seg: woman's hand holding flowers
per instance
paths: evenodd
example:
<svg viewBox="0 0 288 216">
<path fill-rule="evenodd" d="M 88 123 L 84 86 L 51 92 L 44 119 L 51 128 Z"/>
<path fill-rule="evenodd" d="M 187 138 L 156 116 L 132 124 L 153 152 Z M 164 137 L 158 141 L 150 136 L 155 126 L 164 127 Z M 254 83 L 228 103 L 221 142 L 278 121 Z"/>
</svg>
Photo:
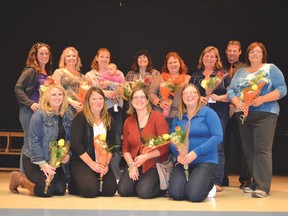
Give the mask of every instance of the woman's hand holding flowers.
<svg viewBox="0 0 288 216">
<path fill-rule="evenodd" d="M 69 161 L 70 157 L 68 153 L 62 160 L 61 163 L 65 164 Z"/>
<path fill-rule="evenodd" d="M 93 161 L 91 161 L 91 163 L 89 165 L 90 168 L 95 172 L 99 173 L 103 171 L 104 170 L 104 166 L 97 162 Z"/>
<path fill-rule="evenodd" d="M 189 164 L 193 162 L 191 161 L 194 161 L 197 157 L 196 153 L 194 151 L 190 151 L 184 158 L 183 164 L 184 163 L 185 164 Z"/>
<path fill-rule="evenodd" d="M 47 163 L 47 164 L 42 165 L 40 168 L 44 173 L 46 177 L 50 174 L 51 175 L 55 175 L 56 173 L 56 168 L 55 168 Z"/>
<path fill-rule="evenodd" d="M 207 105 L 208 103 L 208 98 L 206 97 L 201 96 L 200 99 L 200 101 L 203 103 L 201 104 Z"/>
</svg>

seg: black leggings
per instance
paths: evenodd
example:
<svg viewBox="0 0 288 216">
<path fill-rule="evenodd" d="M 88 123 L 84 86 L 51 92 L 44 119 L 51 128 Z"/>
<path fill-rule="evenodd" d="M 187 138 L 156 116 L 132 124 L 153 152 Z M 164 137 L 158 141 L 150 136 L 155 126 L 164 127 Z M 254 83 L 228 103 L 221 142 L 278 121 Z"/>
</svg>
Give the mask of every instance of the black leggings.
<svg viewBox="0 0 288 216">
<path fill-rule="evenodd" d="M 111 169 L 110 168 L 106 174 L 103 178 L 102 192 L 100 192 L 100 179 L 99 181 L 100 174 L 95 172 L 87 165 L 82 161 L 78 160 L 77 161 L 76 160 L 70 162 L 69 166 L 71 177 L 71 185 L 68 191 L 72 194 L 78 194 L 83 197 L 90 198 L 91 198 L 99 196 L 112 196 L 115 194 L 117 190 L 117 186 L 116 179 Z"/>
<path fill-rule="evenodd" d="M 50 185 L 46 194 L 44 194 L 44 191 L 46 183 L 45 181 L 46 177 L 43 171 L 41 171 L 38 165 L 31 163 L 31 159 L 25 155 L 23 154 L 22 160 L 25 173 L 25 174 L 29 180 L 35 184 L 34 192 L 35 196 L 44 197 L 50 197 L 54 195 L 64 195 L 66 190 L 66 182 L 64 173 L 61 167 L 60 165 L 60 167 L 56 169 L 56 173 Z"/>
<path fill-rule="evenodd" d="M 120 179 L 118 186 L 118 191 L 120 195 L 125 197 L 130 196 L 134 196 L 138 195 L 140 197 L 144 199 L 154 198 L 160 196 L 166 192 L 167 191 L 161 191 L 160 188 L 160 182 L 158 173 L 156 168 L 152 168 L 147 171 L 146 173 L 142 173 L 140 168 L 139 170 L 139 174 L 140 173 L 138 181 L 133 181 L 129 176 L 129 172 L 127 168 L 126 168 Z"/>
</svg>

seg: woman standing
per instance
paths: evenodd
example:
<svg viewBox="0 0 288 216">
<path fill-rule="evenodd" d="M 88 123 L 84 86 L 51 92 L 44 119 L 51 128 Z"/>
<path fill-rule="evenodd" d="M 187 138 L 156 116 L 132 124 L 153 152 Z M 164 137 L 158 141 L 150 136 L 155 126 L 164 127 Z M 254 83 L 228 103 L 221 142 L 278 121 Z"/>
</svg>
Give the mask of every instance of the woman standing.
<svg viewBox="0 0 288 216">
<path fill-rule="evenodd" d="M 118 191 L 121 196 L 133 196 L 137 195 L 143 199 L 154 198 L 159 196 L 164 192 L 160 190 L 160 182 L 158 173 L 156 167 L 156 161 L 160 162 L 167 161 L 168 157 L 169 145 L 165 145 L 147 153 L 143 153 L 143 141 L 148 138 L 158 137 L 170 132 L 169 131 L 166 121 L 160 113 L 152 110 L 147 94 L 144 89 L 138 89 L 138 88 L 132 91 L 130 106 L 128 112 L 131 116 L 127 118 L 124 124 L 122 154 L 128 166 L 124 171 L 120 179 L 118 186 Z"/>
<path fill-rule="evenodd" d="M 77 97 L 79 89 L 80 82 L 84 81 L 85 77 L 80 71 L 82 65 L 81 62 L 78 52 L 75 47 L 68 47 L 64 49 L 60 58 L 59 64 L 59 68 L 54 71 L 52 79 L 53 78 L 54 79 L 56 83 L 61 84 L 67 92 L 68 96 L 69 103 L 72 107 L 73 114 L 74 113 L 79 112 L 83 109 L 83 105 L 78 101 L 78 97 Z"/>
<path fill-rule="evenodd" d="M 150 102 L 154 105 L 154 109 L 162 113 L 166 111 L 166 120 L 170 129 L 174 117 L 176 116 L 179 110 L 181 94 L 181 91 L 184 85 L 188 83 L 190 79 L 190 75 L 186 75 L 188 69 L 179 54 L 175 52 L 169 52 L 166 56 L 161 75 L 154 79 L 152 84 L 150 85 L 149 92 L 149 98 Z M 166 85 L 173 85 L 174 93 L 171 87 L 168 101 L 161 92 L 161 86 Z"/>
<path fill-rule="evenodd" d="M 279 113 L 279 107 L 277 100 L 283 98 L 287 93 L 287 89 L 284 77 L 281 71 L 273 64 L 267 64 L 267 52 L 265 46 L 259 42 L 254 42 L 249 45 L 246 51 L 246 59 L 248 66 L 238 70 L 231 82 L 228 93 L 229 100 L 237 107 L 236 114 L 240 131 L 244 152 L 247 158 L 249 168 L 252 175 L 252 182 L 249 187 L 244 188 L 244 192 L 248 193 L 252 193 L 252 197 L 259 198 L 263 198 L 269 196 L 272 177 L 272 147 L 277 120 Z M 246 95 L 244 95 L 245 89 L 249 88 L 252 92 L 257 90 L 261 83 L 264 84 L 258 96 L 256 95 L 248 101 L 252 103 L 251 104 L 250 108 L 247 103 L 248 102 Z M 244 115 L 240 112 L 244 112 Z"/>
<path fill-rule="evenodd" d="M 72 194 L 78 194 L 84 197 L 90 198 L 100 196 L 113 196 L 117 189 L 117 185 L 115 177 L 109 167 L 109 163 L 112 157 L 112 153 L 108 154 L 107 165 L 102 165 L 96 158 L 100 156 L 95 153 L 94 146 L 94 138 L 101 135 L 107 137 L 106 141 L 109 147 L 110 148 L 116 144 L 115 128 L 111 117 L 107 110 L 105 102 L 105 96 L 101 89 L 92 86 L 87 93 L 85 99 L 83 111 L 77 114 L 73 120 L 72 125 L 72 135 L 71 142 L 72 154 L 71 161 L 69 165 L 71 176 L 71 186 L 68 191 Z M 101 192 L 100 188 L 101 187 L 99 178 L 102 171 L 104 173 L 103 180 L 103 187 Z"/>
<path fill-rule="evenodd" d="M 92 62 L 91 66 L 92 70 L 91 70 L 85 74 L 87 81 L 88 79 L 93 86 L 98 87 L 103 90 L 104 94 L 107 99 L 106 104 L 108 111 L 114 121 L 116 132 L 116 144 L 121 146 L 122 125 L 123 125 L 122 117 L 123 107 L 123 99 L 119 97 L 117 91 L 110 88 L 105 83 L 101 83 L 99 77 L 107 75 L 107 67 L 110 62 L 110 51 L 106 48 L 100 48 L 97 52 Z M 115 151 L 110 165 L 117 180 L 119 180 L 121 173 L 120 169 L 120 165 L 121 157 L 120 148 Z M 116 109 L 119 111 L 114 111 L 114 103 L 117 99 L 118 108 Z M 118 75 L 124 77 L 123 73 L 119 70 L 117 70 Z"/>
<path fill-rule="evenodd" d="M 50 155 L 49 151 L 50 141 L 57 141 L 61 139 L 68 141 L 70 141 L 71 130 L 71 122 L 74 114 L 68 108 L 68 101 L 66 93 L 63 87 L 54 83 L 46 89 L 40 100 L 40 109 L 35 112 L 32 117 L 29 134 L 29 144 L 24 146 L 23 147 L 23 154 L 22 161 L 25 174 L 16 171 L 12 172 L 9 188 L 11 192 L 18 193 L 17 187 L 21 185 L 30 191 L 30 193 L 40 197 L 50 197 L 54 195 L 64 195 L 66 190 L 66 182 L 64 173 L 62 168 L 55 168 L 48 164 L 50 159 Z M 47 193 L 44 193 L 46 183 L 45 180 L 48 175 L 55 175 L 48 189 Z M 68 153 L 61 163 L 65 164 L 69 161 L 69 157 Z"/>
<path fill-rule="evenodd" d="M 200 98 L 200 93 L 197 87 L 192 84 L 187 84 L 181 92 L 182 96 L 181 104 L 178 117 L 173 120 L 173 133 L 177 126 L 180 126 L 183 131 L 186 127 L 189 134 L 189 140 L 187 144 L 188 146 L 188 153 L 185 155 L 179 153 L 177 149 L 171 144 L 170 148 L 173 154 L 177 159 L 177 163 L 172 172 L 169 184 L 169 194 L 172 199 L 177 200 L 188 200 L 194 202 L 202 202 L 208 196 L 209 192 L 213 187 L 213 178 L 218 161 L 217 145 L 222 142 L 223 136 L 220 120 L 216 113 L 210 108 L 202 105 Z M 188 164 L 189 180 L 186 179 L 183 165 L 185 165 Z"/>
<path fill-rule="evenodd" d="M 199 71 L 195 73 L 191 76 L 190 82 L 197 86 L 201 94 L 200 98 L 203 103 L 207 105 L 211 108 L 216 112 L 220 119 L 223 131 L 224 137 L 225 135 L 226 126 L 229 118 L 229 105 L 227 95 L 227 87 L 229 86 L 231 79 L 223 68 L 221 60 L 218 49 L 214 46 L 210 46 L 205 48 L 201 55 L 200 55 L 198 67 Z M 222 183 L 224 175 L 225 160 L 224 147 L 224 142 L 221 142 L 218 146 L 218 157 L 219 161 L 217 167 L 214 179 L 214 183 L 216 186 L 218 192 L 222 192 Z M 206 83 L 216 78 L 220 80 L 218 84 L 213 87 L 210 86 Z"/>
<path fill-rule="evenodd" d="M 34 112 L 38 110 L 40 106 L 39 103 L 40 94 L 39 93 L 39 86 L 43 84 L 48 76 L 52 74 L 52 58 L 51 53 L 50 46 L 44 43 L 35 43 L 31 48 L 28 55 L 26 62 L 26 66 L 18 80 L 15 86 L 14 91 L 20 107 L 19 116 L 20 121 L 24 132 L 24 141 L 23 146 L 28 146 L 29 138 L 29 133 L 30 121 L 32 116 Z M 20 171 L 23 172 L 22 160 L 20 158 Z M 21 158 L 22 158 L 23 153 L 22 151 Z"/>
</svg>

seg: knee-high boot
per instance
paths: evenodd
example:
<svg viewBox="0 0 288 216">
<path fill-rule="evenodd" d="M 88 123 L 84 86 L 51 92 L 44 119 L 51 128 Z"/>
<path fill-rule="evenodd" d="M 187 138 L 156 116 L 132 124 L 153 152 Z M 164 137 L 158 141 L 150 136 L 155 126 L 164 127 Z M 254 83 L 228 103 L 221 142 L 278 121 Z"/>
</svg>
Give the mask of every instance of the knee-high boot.
<svg viewBox="0 0 288 216">
<path fill-rule="evenodd" d="M 9 188 L 11 192 L 17 194 L 19 193 L 18 189 L 17 189 L 20 184 L 25 188 L 29 190 L 32 193 L 30 194 L 34 194 L 34 190 L 35 184 L 28 180 L 28 178 L 22 173 L 17 171 L 13 171 L 11 174 L 10 185 L 9 183 Z"/>
</svg>

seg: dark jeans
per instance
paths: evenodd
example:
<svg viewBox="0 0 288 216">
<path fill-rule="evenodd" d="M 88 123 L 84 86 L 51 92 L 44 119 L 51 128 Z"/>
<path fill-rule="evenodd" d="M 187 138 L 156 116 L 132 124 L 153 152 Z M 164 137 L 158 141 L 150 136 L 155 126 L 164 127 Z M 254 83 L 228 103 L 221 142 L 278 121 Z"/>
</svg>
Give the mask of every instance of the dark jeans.
<svg viewBox="0 0 288 216">
<path fill-rule="evenodd" d="M 30 121 L 34 112 L 29 108 L 25 106 L 23 106 L 20 108 L 19 115 L 19 119 L 24 133 L 23 146 L 28 146 L 29 144 L 29 133 Z M 24 172 L 23 164 L 22 163 L 23 151 L 21 152 L 20 161 L 20 172 Z"/>
<path fill-rule="evenodd" d="M 44 191 L 46 183 L 45 181 L 46 177 L 43 171 L 41 171 L 38 165 L 31 163 L 31 159 L 25 155 L 23 154 L 22 158 L 23 166 L 25 173 L 25 174 L 29 180 L 35 184 L 34 192 L 35 196 L 42 197 L 50 197 L 54 195 L 64 195 L 66 191 L 66 182 L 64 173 L 62 168 L 60 167 L 56 169 L 56 173 L 50 185 L 46 194 L 44 194 Z"/>
<path fill-rule="evenodd" d="M 120 180 L 118 186 L 118 192 L 121 196 L 125 197 L 132 196 L 137 196 L 137 195 L 142 198 L 145 199 L 153 198 L 161 196 L 165 192 L 160 190 L 160 185 L 159 176 L 156 168 L 152 168 L 145 173 L 142 173 L 140 168 L 139 171 L 140 175 L 138 181 L 133 181 L 129 176 L 129 172 L 127 168 L 126 167 L 123 173 L 120 178 Z"/>
<path fill-rule="evenodd" d="M 111 168 L 114 174 L 116 179 L 119 179 L 121 174 L 120 166 L 121 160 L 121 147 L 122 139 L 121 141 L 122 132 L 122 128 L 123 124 L 122 119 L 122 112 L 123 112 L 122 108 L 118 106 L 118 112 L 114 112 L 114 108 L 113 107 L 108 109 L 108 111 L 113 119 L 116 131 L 116 144 L 119 145 L 119 146 L 115 152 L 114 153 L 109 165 L 110 165 Z"/>
<path fill-rule="evenodd" d="M 217 113 L 221 122 L 221 124 L 223 132 L 223 141 L 217 146 L 218 150 L 218 164 L 215 171 L 215 176 L 214 174 L 213 180 L 214 184 L 218 185 L 222 185 L 223 177 L 224 177 L 225 161 L 224 144 L 224 140 L 226 128 L 227 123 L 228 119 L 229 118 L 225 115 L 222 115 L 218 113 Z"/>
<path fill-rule="evenodd" d="M 100 193 L 100 179 L 99 181 L 100 174 L 95 172 L 87 165 L 82 161 L 78 160 L 71 160 L 69 164 L 69 166 L 71 177 L 71 183 L 69 186 L 69 193 L 72 194 L 78 194 L 83 197 L 90 198 L 96 197 L 99 196 L 114 196 L 117 190 L 117 185 L 115 177 L 110 168 L 107 173 L 103 177 L 102 193 L 101 191 Z"/>
<path fill-rule="evenodd" d="M 212 180 L 216 168 L 216 164 L 210 163 L 201 163 L 197 164 L 193 164 L 189 166 L 189 178 L 188 183 L 185 176 L 184 169 L 182 164 L 178 164 L 174 167 L 170 178 L 168 191 L 171 198 L 175 200 L 188 200 L 194 202 L 201 202 L 205 199 L 212 188 L 214 184 Z"/>
<path fill-rule="evenodd" d="M 272 113 L 266 112 L 249 112 L 248 116 L 243 125 L 239 117 L 242 113 L 237 113 L 236 115 L 238 122 L 240 133 L 242 139 L 244 152 L 247 158 L 248 165 L 253 178 L 252 182 L 250 186 L 253 189 L 258 189 L 264 191 L 269 194 L 271 185 L 272 175 L 272 150 L 273 142 L 278 115 Z"/>
<path fill-rule="evenodd" d="M 242 184 L 247 184 L 249 185 L 251 181 L 251 175 L 248 167 L 247 160 L 244 154 L 241 137 L 240 135 L 238 123 L 236 118 L 236 114 L 234 114 L 228 121 L 225 134 L 225 142 L 224 146 L 225 154 L 225 169 L 223 181 L 223 185 L 229 185 L 229 177 L 228 179 L 230 164 L 230 153 L 232 145 L 232 137 L 234 137 L 235 149 L 233 149 L 233 154 L 234 152 L 236 153 L 237 165 L 239 176 L 239 182 Z"/>
</svg>

